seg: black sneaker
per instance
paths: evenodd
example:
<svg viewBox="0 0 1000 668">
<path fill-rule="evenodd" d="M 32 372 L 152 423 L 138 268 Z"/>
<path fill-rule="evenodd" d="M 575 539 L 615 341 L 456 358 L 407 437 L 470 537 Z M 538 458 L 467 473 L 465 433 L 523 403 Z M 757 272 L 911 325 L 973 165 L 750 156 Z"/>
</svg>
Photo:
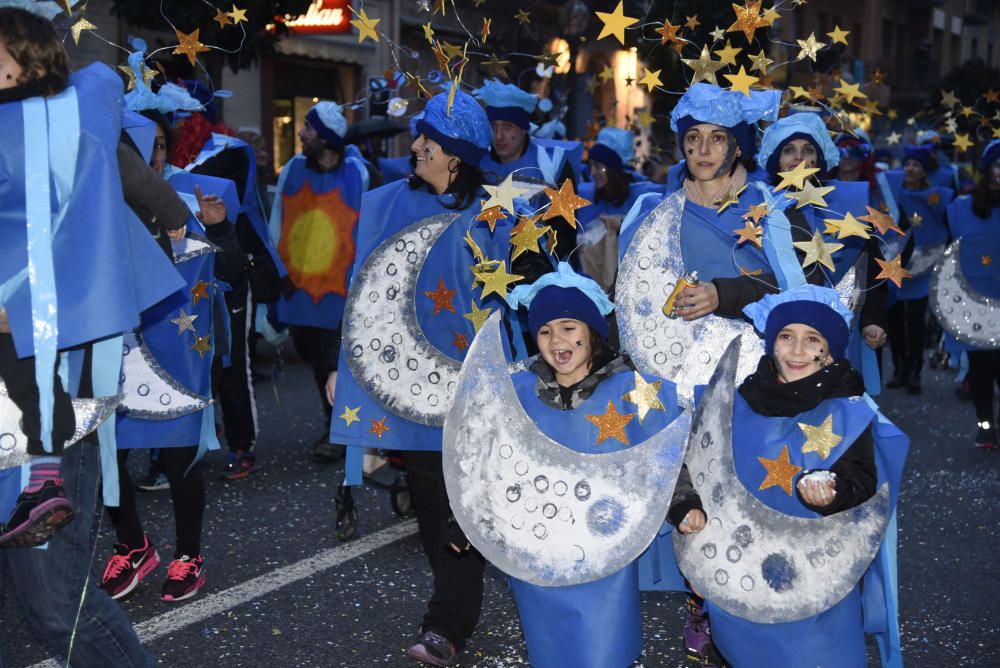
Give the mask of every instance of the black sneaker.
<svg viewBox="0 0 1000 668">
<path fill-rule="evenodd" d="M 255 459 L 255 455 L 249 452 L 241 450 L 236 450 L 229 453 L 225 464 L 219 475 L 219 479 L 231 481 L 239 480 L 247 478 L 257 470 Z"/>
<path fill-rule="evenodd" d="M 154 463 L 151 466 L 146 476 L 136 483 L 136 488 L 141 491 L 158 491 L 167 490 L 171 487 L 166 474 L 160 466 Z"/>
<path fill-rule="evenodd" d="M 998 449 L 998 440 L 995 430 L 989 422 L 980 422 L 974 446 L 980 449 L 990 450 L 994 450 Z"/>
<path fill-rule="evenodd" d="M 443 667 L 452 665 L 456 658 L 456 646 L 436 631 L 428 631 L 423 633 L 417 642 L 407 650 L 408 657 L 430 665 Z"/>
<path fill-rule="evenodd" d="M 193 557 L 186 555 L 182 555 L 173 560 L 168 568 L 167 579 L 163 586 L 161 593 L 162 600 L 169 602 L 176 602 L 188 599 L 196 595 L 205 584 L 206 580 L 203 567 L 203 560 L 201 555 Z"/>
<path fill-rule="evenodd" d="M 49 541 L 57 531 L 71 522 L 74 516 L 72 505 L 68 499 L 62 486 L 62 480 L 45 480 L 40 489 L 33 492 L 23 491 L 18 497 L 13 510 L 0 536 L 0 548 L 30 548 L 42 545 Z"/>
<path fill-rule="evenodd" d="M 343 445 L 329 443 L 325 435 L 318 439 L 313 445 L 312 451 L 313 459 L 318 463 L 332 463 L 344 458 L 346 450 Z"/>
</svg>

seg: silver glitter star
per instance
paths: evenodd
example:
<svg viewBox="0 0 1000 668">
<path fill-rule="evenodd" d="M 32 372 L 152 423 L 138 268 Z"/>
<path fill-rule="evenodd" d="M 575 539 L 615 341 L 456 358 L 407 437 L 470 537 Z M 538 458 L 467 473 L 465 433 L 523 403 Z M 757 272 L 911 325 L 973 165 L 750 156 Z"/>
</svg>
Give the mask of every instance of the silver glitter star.
<svg viewBox="0 0 1000 668">
<path fill-rule="evenodd" d="M 190 331 L 195 332 L 195 329 L 193 325 L 194 320 L 199 316 L 197 315 L 187 315 L 182 307 L 179 312 L 179 317 L 170 321 L 172 323 L 178 326 L 178 335 L 182 334 L 185 331 Z"/>
</svg>

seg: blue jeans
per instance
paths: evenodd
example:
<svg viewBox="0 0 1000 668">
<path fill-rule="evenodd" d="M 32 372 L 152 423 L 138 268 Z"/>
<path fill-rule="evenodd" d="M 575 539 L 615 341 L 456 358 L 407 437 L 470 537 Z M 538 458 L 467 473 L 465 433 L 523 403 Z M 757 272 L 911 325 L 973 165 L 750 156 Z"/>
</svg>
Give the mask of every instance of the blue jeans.
<svg viewBox="0 0 1000 668">
<path fill-rule="evenodd" d="M 9 570 L 14 593 L 32 633 L 65 665 L 68 653 L 70 666 L 146 667 L 155 665 L 154 658 L 143 650 L 129 619 L 119 605 L 97 587 L 99 579 L 92 574 L 89 579 L 93 544 L 91 532 L 98 498 L 99 451 L 92 442 L 82 441 L 65 450 L 62 460 L 62 474 L 66 492 L 76 512 L 76 518 L 49 542 L 47 550 L 27 549 L 0 550 L 0 570 Z M 0 641 L 0 666 L 8 664 Z M 74 625 L 76 634 L 70 646 Z M 83 590 L 85 594 L 81 608 L 80 601 Z M 4 583 L 0 572 L 0 589 Z"/>
</svg>

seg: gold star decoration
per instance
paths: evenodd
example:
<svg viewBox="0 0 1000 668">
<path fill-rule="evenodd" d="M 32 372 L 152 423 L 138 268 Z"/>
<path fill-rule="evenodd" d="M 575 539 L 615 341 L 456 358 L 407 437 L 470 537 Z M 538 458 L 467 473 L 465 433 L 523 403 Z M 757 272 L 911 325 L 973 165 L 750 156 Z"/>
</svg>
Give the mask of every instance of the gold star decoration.
<svg viewBox="0 0 1000 668">
<path fill-rule="evenodd" d="M 491 313 L 492 313 L 492 307 L 482 308 L 476 304 L 474 300 L 471 300 L 472 310 L 462 316 L 473 324 L 475 333 L 478 333 Z"/>
<path fill-rule="evenodd" d="M 637 413 L 641 424 L 650 410 L 665 410 L 663 405 L 658 396 L 663 381 L 648 382 L 637 372 L 634 373 L 634 389 L 623 396 L 623 400 L 637 405 Z"/>
<path fill-rule="evenodd" d="M 522 9 L 518 9 L 516 14 L 515 19 L 523 25 L 530 24 L 530 13 Z"/>
<path fill-rule="evenodd" d="M 183 308 L 180 308 L 178 318 L 173 319 L 169 322 L 178 326 L 178 335 L 181 335 L 185 331 L 189 331 L 196 332 L 193 323 L 198 317 L 196 314 L 190 315 L 185 312 Z"/>
<path fill-rule="evenodd" d="M 857 98 L 866 99 L 867 95 L 859 90 L 860 84 L 849 84 L 842 79 L 840 79 L 840 85 L 834 88 L 833 91 L 839 94 L 846 98 L 849 104 L 853 104 L 854 99 Z"/>
<path fill-rule="evenodd" d="M 716 42 L 724 40 L 726 31 L 722 28 L 717 26 L 709 33 L 713 40 L 713 42 Z"/>
<path fill-rule="evenodd" d="M 545 235 L 550 228 L 549 226 L 537 227 L 536 222 L 540 219 L 541 215 L 531 217 L 522 217 L 521 221 L 511 230 L 510 237 L 510 243 L 514 248 L 511 258 L 512 261 L 525 252 L 538 252 L 538 239 Z"/>
<path fill-rule="evenodd" d="M 811 95 L 809 91 L 801 86 L 789 86 L 788 90 L 792 93 L 794 99 L 804 98 L 805 99 L 811 99 Z"/>
<path fill-rule="evenodd" d="M 824 234 L 836 234 L 838 239 L 843 239 L 848 237 L 855 236 L 865 239 L 871 238 L 868 232 L 871 228 L 863 223 L 853 216 L 851 212 L 847 212 L 844 218 L 840 220 L 834 219 L 824 219 L 825 227 Z"/>
<path fill-rule="evenodd" d="M 799 209 L 810 204 L 826 207 L 827 203 L 824 196 L 834 190 L 835 186 L 818 187 L 814 185 L 812 181 L 807 181 L 801 190 L 797 191 L 786 191 L 785 196 L 796 201 L 796 209 Z"/>
<path fill-rule="evenodd" d="M 597 444 L 599 445 L 610 438 L 614 438 L 626 446 L 629 445 L 628 437 L 625 433 L 625 426 L 635 417 L 635 413 L 630 413 L 622 414 L 617 411 L 612 400 L 608 400 L 606 411 L 603 415 L 587 415 L 586 418 L 598 427 Z"/>
<path fill-rule="evenodd" d="M 125 74 L 127 78 L 126 92 L 132 91 L 135 86 L 136 82 L 136 78 L 135 73 L 129 65 L 118 65 L 118 69 Z"/>
<path fill-rule="evenodd" d="M 755 224 L 759 223 L 761 219 L 766 217 L 768 214 L 767 204 L 763 203 L 759 203 L 751 206 L 742 217 L 752 219 Z"/>
<path fill-rule="evenodd" d="M 741 65 L 736 75 L 724 74 L 725 78 L 729 80 L 731 84 L 731 91 L 743 93 L 745 96 L 750 97 L 750 87 L 758 82 L 758 78 L 748 74 L 743 66 Z"/>
<path fill-rule="evenodd" d="M 453 332 L 453 345 L 458 348 L 459 352 L 463 353 L 468 346 L 467 336 L 465 334 L 461 334 L 457 332 Z"/>
<path fill-rule="evenodd" d="M 90 22 L 82 16 L 71 26 L 71 33 L 75 44 L 78 46 L 81 34 L 85 30 L 96 30 L 97 26 Z"/>
<path fill-rule="evenodd" d="M 904 234 L 903 230 L 897 226 L 889 215 L 866 204 L 867 211 L 867 215 L 858 217 L 858 220 L 872 224 L 880 235 L 885 235 L 888 230 L 892 230 L 901 235 Z"/>
<path fill-rule="evenodd" d="M 725 66 L 724 62 L 712 60 L 707 46 L 703 46 L 700 56 L 696 59 L 682 59 L 682 62 L 693 70 L 692 84 L 701 81 L 705 81 L 709 83 L 718 85 L 716 74 L 718 70 Z"/>
<path fill-rule="evenodd" d="M 190 349 L 199 353 L 199 357 L 203 359 L 205 354 L 210 351 L 211 347 L 210 338 L 210 334 L 203 336 L 199 336 L 195 333 L 195 342 Z"/>
<path fill-rule="evenodd" d="M 818 427 L 804 423 L 797 423 L 806 438 L 801 450 L 802 454 L 813 452 L 819 454 L 822 460 L 826 460 L 834 448 L 842 441 L 843 437 L 833 432 L 833 416 L 831 412 Z"/>
<path fill-rule="evenodd" d="M 427 41 L 429 45 L 434 46 L 434 32 L 432 28 L 431 22 L 430 21 L 422 25 L 424 36 Z"/>
<path fill-rule="evenodd" d="M 380 441 L 385 432 L 389 430 L 389 428 L 385 423 L 386 418 L 382 416 L 379 420 L 371 419 L 371 426 L 369 432 L 371 434 L 375 434 Z"/>
<path fill-rule="evenodd" d="M 730 206 L 739 203 L 739 195 L 747 188 L 747 184 L 737 189 L 731 184 L 719 198 L 719 199 L 713 202 L 716 206 L 716 212 L 721 213 Z"/>
<path fill-rule="evenodd" d="M 965 151 L 969 149 L 973 146 L 973 142 L 969 138 L 968 133 L 956 133 L 954 140 L 954 147 L 961 151 Z"/>
<path fill-rule="evenodd" d="M 493 53 L 488 61 L 483 62 L 484 68 L 490 73 L 491 78 L 497 78 L 502 77 L 506 79 L 507 77 L 506 67 L 510 61 L 497 59 L 497 54 Z"/>
<path fill-rule="evenodd" d="M 602 82 L 606 82 L 614 78 L 614 73 L 610 65 L 605 65 L 601 71 L 597 76 Z"/>
<path fill-rule="evenodd" d="M 571 179 L 567 178 L 558 191 L 554 189 L 546 187 L 544 191 L 551 201 L 550 205 L 543 215 L 542 220 L 549 220 L 558 216 L 562 217 L 575 229 L 577 224 L 574 210 L 591 205 L 590 201 L 577 195 Z"/>
<path fill-rule="evenodd" d="M 953 91 L 941 91 L 942 100 L 941 98 L 941 104 L 948 107 L 953 107 L 959 104 L 959 100 Z"/>
<path fill-rule="evenodd" d="M 776 20 L 780 19 L 780 15 L 774 6 L 772 6 L 764 11 L 764 12 L 760 18 L 760 26 L 772 26 Z"/>
<path fill-rule="evenodd" d="M 216 21 L 221 29 L 228 25 L 232 25 L 232 19 L 230 18 L 228 13 L 224 11 L 220 8 L 221 9 L 217 9 L 215 17 L 212 20 Z"/>
<path fill-rule="evenodd" d="M 767 74 L 767 69 L 774 61 L 766 56 L 762 49 L 760 53 L 748 55 L 748 57 L 752 64 L 750 71 L 757 71 L 763 74 Z"/>
<path fill-rule="evenodd" d="M 728 39 L 727 41 L 726 39 L 725 46 L 721 49 L 712 52 L 719 57 L 720 61 L 725 63 L 725 64 L 734 66 L 737 64 L 736 60 L 736 56 L 742 52 L 742 48 L 737 48 L 732 46 Z"/>
<path fill-rule="evenodd" d="M 940 204 L 941 200 L 940 194 L 936 191 L 929 194 L 927 200 L 929 205 L 935 205 Z"/>
<path fill-rule="evenodd" d="M 350 23 L 359 30 L 359 43 L 363 43 L 366 39 L 370 39 L 376 42 L 380 41 L 376 31 L 376 27 L 381 20 L 380 18 L 369 18 L 363 7 L 357 15 L 360 18 L 350 20 Z"/>
<path fill-rule="evenodd" d="M 684 41 L 681 38 L 677 37 L 677 31 L 682 27 L 673 25 L 669 20 L 665 19 L 662 27 L 656 29 L 653 31 L 661 35 L 661 44 Z"/>
<path fill-rule="evenodd" d="M 885 279 L 892 281 L 897 287 L 901 287 L 903 280 L 912 276 L 901 264 L 901 255 L 897 255 L 893 260 L 887 261 L 880 258 L 875 258 L 881 269 L 880 273 L 876 276 L 876 280 Z"/>
<path fill-rule="evenodd" d="M 749 2 L 744 6 L 731 4 L 737 20 L 728 28 L 727 32 L 743 32 L 748 43 L 752 43 L 754 38 L 754 33 L 760 26 L 760 12 L 761 0 L 754 0 L 753 2 Z"/>
<path fill-rule="evenodd" d="M 521 275 L 507 273 L 506 266 L 506 261 L 501 261 L 499 267 L 489 272 L 484 271 L 477 274 L 477 278 L 483 283 L 483 290 L 479 300 L 483 301 L 489 294 L 499 294 L 505 301 L 507 297 L 507 285 L 525 278 Z"/>
<path fill-rule="evenodd" d="M 741 245 L 748 241 L 753 242 L 757 247 L 762 247 L 762 243 L 761 238 L 763 234 L 762 228 L 756 225 L 750 219 L 745 219 L 743 228 L 734 231 L 738 238 L 737 245 Z"/>
<path fill-rule="evenodd" d="M 484 185 L 483 187 L 490 196 L 489 200 L 482 204 L 483 210 L 499 205 L 505 210 L 513 214 L 514 210 L 513 199 L 529 191 L 528 189 L 515 187 L 513 183 L 513 174 L 509 174 L 499 186 Z"/>
<path fill-rule="evenodd" d="M 981 265 L 986 266 L 990 266 L 993 262 L 991 255 L 983 255 L 981 258 Z"/>
<path fill-rule="evenodd" d="M 238 25 L 242 22 L 248 22 L 246 14 L 247 10 L 238 8 L 234 3 L 231 10 L 228 15 L 234 25 Z"/>
<path fill-rule="evenodd" d="M 501 206 L 497 205 L 492 207 L 482 209 L 481 213 L 476 216 L 474 220 L 486 221 L 492 234 L 495 230 L 495 226 L 498 221 L 506 219 Z M 485 205 L 486 200 L 481 200 L 481 206 Z"/>
<path fill-rule="evenodd" d="M 695 30 L 700 24 L 698 20 L 697 14 L 691 16 L 686 16 L 686 20 L 684 25 L 691 31 Z"/>
<path fill-rule="evenodd" d="M 918 227 L 922 226 L 923 217 L 917 212 L 913 212 L 909 217 L 910 224 L 914 227 Z"/>
<path fill-rule="evenodd" d="M 985 99 L 987 103 L 996 103 L 1000 102 L 1000 93 L 990 88 L 984 94 Z"/>
<path fill-rule="evenodd" d="M 639 124 L 645 127 L 651 127 L 655 121 L 653 114 L 647 108 L 642 108 L 636 115 L 636 119 Z"/>
<path fill-rule="evenodd" d="M 845 31 L 841 29 L 839 25 L 835 25 L 835 28 L 833 32 L 826 33 L 831 39 L 831 44 L 839 43 L 847 46 L 848 44 L 846 38 L 850 33 L 850 31 Z"/>
<path fill-rule="evenodd" d="M 899 132 L 893 131 L 887 138 L 887 144 L 890 145 L 898 144 L 902 138 Z"/>
<path fill-rule="evenodd" d="M 813 32 L 806 40 L 796 40 L 800 48 L 799 54 L 797 55 L 796 60 L 802 60 L 807 57 L 816 63 L 817 52 L 826 46 L 825 44 L 817 41 Z"/>
<path fill-rule="evenodd" d="M 959 113 L 964 117 L 967 118 L 975 114 L 975 110 L 970 106 L 966 105 L 962 107 Z"/>
<path fill-rule="evenodd" d="M 648 92 L 652 92 L 653 88 L 657 86 L 662 86 L 662 82 L 660 79 L 659 75 L 662 70 L 646 70 L 644 76 L 639 82 L 640 85 L 646 85 Z"/>
<path fill-rule="evenodd" d="M 773 191 L 777 192 L 782 189 L 790 187 L 790 186 L 801 190 L 804 186 L 805 180 L 810 176 L 819 172 L 819 168 L 808 168 L 803 160 L 792 171 L 778 172 L 778 176 L 781 177 L 781 181 L 775 186 Z"/>
<path fill-rule="evenodd" d="M 200 280 L 191 288 L 190 293 L 193 298 L 193 304 L 196 305 L 200 299 L 208 299 L 209 295 L 208 294 L 209 283 Z"/>
<path fill-rule="evenodd" d="M 992 139 L 996 139 L 1000 138 L 1000 128 L 993 128 L 992 131 Z"/>
<path fill-rule="evenodd" d="M 778 457 L 774 459 L 767 459 L 763 457 L 757 457 L 758 461 L 764 466 L 766 473 L 765 477 L 757 490 L 761 491 L 773 487 L 781 487 L 790 497 L 792 493 L 792 480 L 803 468 L 790 463 L 789 448 L 786 444 Z"/>
<path fill-rule="evenodd" d="M 361 407 L 359 406 L 353 409 L 345 405 L 344 413 L 339 416 L 339 418 L 345 421 L 347 427 L 349 427 L 355 422 L 360 422 L 361 420 L 358 414 Z"/>
<path fill-rule="evenodd" d="M 446 310 L 452 313 L 456 313 L 452 300 L 456 294 L 456 290 L 452 290 L 447 289 L 443 278 L 439 278 L 437 289 L 433 291 L 424 291 L 423 294 L 434 302 L 434 316 L 438 315 L 442 310 Z"/>
<path fill-rule="evenodd" d="M 832 254 L 843 248 L 843 244 L 825 242 L 819 231 L 815 229 L 811 241 L 792 242 L 797 249 L 802 250 L 805 254 L 802 264 L 804 268 L 809 266 L 818 262 L 831 270 L 835 270 L 835 266 L 832 258 Z"/>
<path fill-rule="evenodd" d="M 206 52 L 210 49 L 203 44 L 199 40 L 200 29 L 195 29 L 191 34 L 186 34 L 175 28 L 175 33 L 180 44 L 172 52 L 173 55 L 186 55 L 192 66 L 196 66 L 196 58 L 198 53 Z"/>
<path fill-rule="evenodd" d="M 483 18 L 483 24 L 481 30 L 481 40 L 483 44 L 485 44 L 489 35 L 491 34 L 491 28 L 492 18 Z"/>
<path fill-rule="evenodd" d="M 620 0 L 614 11 L 610 13 L 604 12 L 595 12 L 598 18 L 603 24 L 602 29 L 597 39 L 599 40 L 608 36 L 614 36 L 624 47 L 625 43 L 625 29 L 634 24 L 638 23 L 639 19 L 625 16 L 623 12 L 623 2 Z"/>
</svg>

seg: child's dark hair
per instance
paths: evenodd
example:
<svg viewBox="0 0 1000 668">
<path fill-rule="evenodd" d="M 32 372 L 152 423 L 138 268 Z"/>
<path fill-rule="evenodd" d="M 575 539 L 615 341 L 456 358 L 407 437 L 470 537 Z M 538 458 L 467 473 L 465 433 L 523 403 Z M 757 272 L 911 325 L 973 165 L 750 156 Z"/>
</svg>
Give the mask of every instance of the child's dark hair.
<svg viewBox="0 0 1000 668">
<path fill-rule="evenodd" d="M 16 8 L 0 8 L 0 42 L 23 71 L 15 85 L 28 87 L 33 95 L 48 96 L 57 94 L 67 87 L 69 75 L 69 68 L 67 54 L 52 25 L 48 20 L 24 10 Z"/>
</svg>

